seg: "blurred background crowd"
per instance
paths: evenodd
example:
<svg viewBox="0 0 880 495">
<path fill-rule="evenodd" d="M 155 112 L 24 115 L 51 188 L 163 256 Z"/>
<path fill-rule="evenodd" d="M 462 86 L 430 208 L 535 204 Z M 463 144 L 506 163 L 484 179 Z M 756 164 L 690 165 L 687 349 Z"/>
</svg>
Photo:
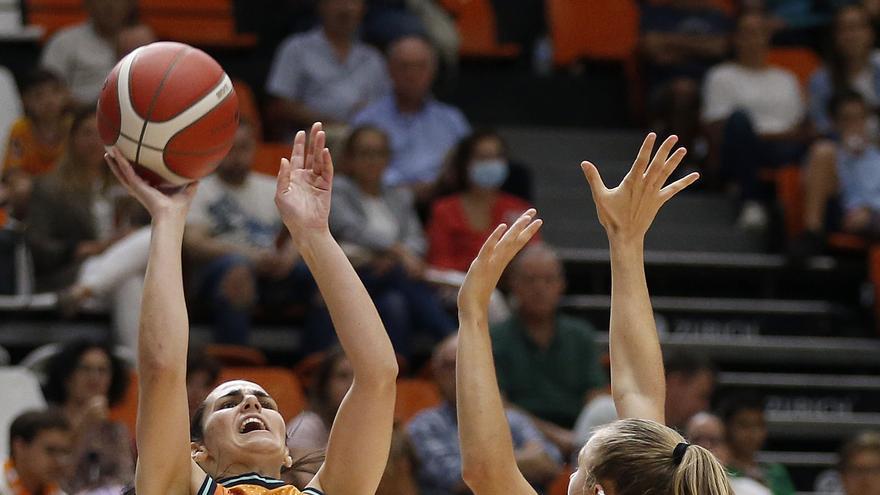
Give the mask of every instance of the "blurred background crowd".
<svg viewBox="0 0 880 495">
<path fill-rule="evenodd" d="M 456 292 L 471 261 L 494 226 L 536 205 L 548 227 L 512 264 L 490 306 L 495 361 L 520 468 L 541 494 L 564 494 L 571 465 L 593 428 L 617 419 L 608 388 L 607 329 L 610 285 L 606 247 L 577 163 L 590 158 L 611 182 L 624 173 L 645 129 L 676 136 L 689 151 L 681 173 L 702 172 L 699 186 L 663 212 L 649 238 L 647 264 L 665 356 L 668 424 L 712 451 L 728 466 L 737 494 L 880 495 L 880 251 L 874 245 L 880 229 L 880 1 L 868 0 L 58 0 L 0 0 L 0 453 L 0 494 L 121 493 L 134 476 L 134 361 L 140 300 L 150 238 L 149 216 L 120 189 L 106 167 L 94 109 L 104 79 L 122 56 L 158 40 L 187 42 L 212 54 L 233 78 L 242 118 L 231 152 L 198 188 L 184 238 L 185 282 L 194 343 L 186 371 L 191 410 L 223 379 L 239 376 L 261 382 L 280 401 L 296 466 L 284 476 L 302 488 L 320 464 L 332 419 L 353 376 L 335 341 L 331 319 L 274 208 L 274 175 L 294 133 L 316 121 L 325 123 L 336 168 L 330 224 L 378 307 L 401 363 L 396 431 L 381 494 L 464 494 L 455 416 Z"/>
</svg>

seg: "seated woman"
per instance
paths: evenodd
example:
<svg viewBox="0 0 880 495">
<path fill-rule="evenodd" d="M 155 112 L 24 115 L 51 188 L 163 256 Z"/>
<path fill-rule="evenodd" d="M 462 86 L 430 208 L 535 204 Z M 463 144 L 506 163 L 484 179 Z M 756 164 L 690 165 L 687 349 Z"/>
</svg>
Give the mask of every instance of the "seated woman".
<svg viewBox="0 0 880 495">
<path fill-rule="evenodd" d="M 380 129 L 370 126 L 364 126 L 353 130 L 344 147 L 344 166 L 349 176 L 338 176 L 334 182 L 335 192 L 330 217 L 331 232 L 345 249 L 375 301 L 397 352 L 405 356 L 409 354 L 411 335 L 418 330 L 426 330 L 436 342 L 455 331 L 456 324 L 445 311 L 430 287 L 424 281 L 426 241 L 409 191 L 402 189 L 389 189 L 382 186 L 382 177 L 389 163 L 390 147 L 387 135 Z"/>
<path fill-rule="evenodd" d="M 309 388 L 309 408 L 288 422 L 287 445 L 293 458 L 302 459 L 296 470 L 290 470 L 284 474 L 284 479 L 296 486 L 305 486 L 320 466 L 327 444 L 333 420 L 339 409 L 347 391 L 351 386 L 354 375 L 351 363 L 340 347 L 334 347 L 325 353 L 321 362 L 314 374 L 314 378 Z M 376 495 L 405 495 L 417 493 L 417 486 L 413 472 L 408 437 L 404 430 L 395 425 L 392 440 L 390 457 Z"/>
<path fill-rule="evenodd" d="M 297 133 L 290 161 L 282 158 L 274 200 L 283 221 L 314 278 L 332 316 L 342 346 L 351 361 L 354 379 L 338 411 L 328 441 L 325 461 L 303 491 L 280 480 L 282 470 L 296 465 L 286 445 L 286 425 L 273 398 L 260 385 L 238 379 L 216 386 L 190 419 L 185 378 L 189 324 L 183 289 L 181 251 L 187 213 L 198 186 L 191 184 L 175 192 L 163 193 L 143 181 L 115 147 L 106 158 L 120 181 L 152 214 L 152 234 L 139 333 L 138 358 L 139 398 L 137 424 L 138 459 L 135 486 L 138 495 L 297 495 L 304 494 L 366 495 L 375 493 L 386 464 L 391 441 L 398 367 L 391 344 L 374 306 L 340 247 L 330 234 L 328 222 L 334 168 L 320 123 L 313 126 L 307 154 L 305 132 Z"/>
<path fill-rule="evenodd" d="M 35 183 L 27 220 L 27 240 L 34 260 L 37 290 L 63 290 L 60 300 L 64 313 L 73 314 L 89 297 L 106 298 L 110 300 L 118 337 L 122 344 L 134 348 L 136 339 L 138 310 L 150 236 L 149 228 L 141 226 L 146 218 L 120 198 L 109 171 L 103 161 L 104 149 L 98 131 L 94 108 L 82 108 L 74 114 L 68 147 L 56 170 Z"/>
<path fill-rule="evenodd" d="M 506 147 L 500 136 L 492 131 L 476 132 L 460 143 L 451 160 L 451 170 L 457 190 L 450 196 L 437 200 L 433 205 L 427 228 L 429 243 L 427 261 L 430 266 L 441 269 L 465 272 L 496 225 L 503 222 L 511 223 L 522 213 L 531 207 L 527 202 L 500 190 L 509 174 Z"/>
<path fill-rule="evenodd" d="M 113 355 L 110 349 L 105 345 L 83 341 L 76 341 L 64 346 L 49 362 L 45 395 L 48 402 L 59 409 L 69 422 L 74 437 L 73 470 L 66 478 L 63 488 L 67 493 L 76 493 L 106 491 L 118 493 L 121 488 L 131 483 L 134 478 L 134 464 L 130 433 L 125 424 L 108 419 L 109 408 L 123 399 L 128 383 L 128 371 L 120 359 Z"/>
</svg>

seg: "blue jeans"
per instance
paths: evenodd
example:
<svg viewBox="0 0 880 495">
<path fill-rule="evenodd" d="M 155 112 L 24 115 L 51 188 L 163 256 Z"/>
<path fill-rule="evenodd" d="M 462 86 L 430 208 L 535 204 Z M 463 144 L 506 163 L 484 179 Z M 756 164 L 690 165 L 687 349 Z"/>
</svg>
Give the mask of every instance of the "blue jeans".
<svg viewBox="0 0 880 495">
<path fill-rule="evenodd" d="M 316 289 L 314 282 L 304 264 L 298 262 L 287 276 L 279 280 L 272 280 L 260 278 L 250 261 L 239 255 L 225 255 L 212 260 L 203 268 L 199 294 L 209 302 L 214 328 L 214 340 L 219 343 L 248 345 L 252 318 L 252 308 L 241 308 L 232 304 L 222 291 L 222 282 L 232 269 L 244 267 L 249 270 L 257 290 L 257 302 L 273 309 L 297 303 L 309 303 Z"/>
</svg>

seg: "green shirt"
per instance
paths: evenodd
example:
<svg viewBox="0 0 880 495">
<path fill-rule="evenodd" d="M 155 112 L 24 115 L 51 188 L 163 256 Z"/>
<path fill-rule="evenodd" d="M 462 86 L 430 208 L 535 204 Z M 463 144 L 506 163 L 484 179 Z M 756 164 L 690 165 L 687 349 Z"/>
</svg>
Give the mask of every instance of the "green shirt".
<svg viewBox="0 0 880 495">
<path fill-rule="evenodd" d="M 763 475 L 764 479 L 759 481 L 766 485 L 774 495 L 794 495 L 796 490 L 792 481 L 785 467 L 780 464 L 761 464 L 759 467 Z M 732 478 L 744 477 L 744 474 L 736 469 L 728 467 L 728 471 Z"/>
<path fill-rule="evenodd" d="M 605 381 L 594 339 L 594 331 L 591 325 L 580 319 L 559 315 L 556 322 L 556 335 L 546 350 L 541 350 L 527 334 L 523 325 L 516 316 L 491 328 L 494 356 L 499 386 L 509 401 L 540 418 L 568 428 L 573 426 L 583 406 L 587 393 L 591 390 L 604 386 Z"/>
</svg>

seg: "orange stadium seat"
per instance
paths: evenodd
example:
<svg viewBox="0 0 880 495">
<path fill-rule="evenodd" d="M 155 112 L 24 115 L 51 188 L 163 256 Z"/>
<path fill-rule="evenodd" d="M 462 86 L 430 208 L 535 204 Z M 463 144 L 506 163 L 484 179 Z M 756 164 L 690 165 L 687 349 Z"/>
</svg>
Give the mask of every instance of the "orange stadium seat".
<svg viewBox="0 0 880 495">
<path fill-rule="evenodd" d="M 213 358 L 225 366 L 265 366 L 267 363 L 267 359 L 263 352 L 258 349 L 252 347 L 237 345 L 212 343 L 204 347 L 204 353 Z"/>
<path fill-rule="evenodd" d="M 295 374 L 290 370 L 278 367 L 226 367 L 220 372 L 219 382 L 234 380 L 247 380 L 261 385 L 277 402 L 280 411 L 285 420 L 290 420 L 305 409 L 307 402 L 300 382 Z"/>
<path fill-rule="evenodd" d="M 807 87 L 810 76 L 821 66 L 821 60 L 811 49 L 800 47 L 779 47 L 770 49 L 768 56 L 768 63 L 788 70 L 794 73 L 797 77 L 803 88 Z"/>
<path fill-rule="evenodd" d="M 518 56 L 520 49 L 518 45 L 509 43 L 503 44 L 499 43 L 495 15 L 490 0 L 441 0 L 442 5 L 454 16 L 461 39 L 460 54 L 467 57 L 483 57 L 506 58 Z"/>
<path fill-rule="evenodd" d="M 554 61 L 559 66 L 568 65 L 582 58 L 619 61 L 625 63 L 634 63 L 635 54 L 639 38 L 639 10 L 634 0 L 547 0 L 548 22 L 554 47 Z"/>
<path fill-rule="evenodd" d="M 272 176 L 276 176 L 280 165 L 280 159 L 283 157 L 290 157 L 293 146 L 289 143 L 279 143 L 263 142 L 258 145 L 251 169 L 256 172 Z"/>
<path fill-rule="evenodd" d="M 398 382 L 395 418 L 402 423 L 406 423 L 421 411 L 439 405 L 442 401 L 437 385 L 432 380 L 418 379 L 400 379 Z"/>
</svg>

